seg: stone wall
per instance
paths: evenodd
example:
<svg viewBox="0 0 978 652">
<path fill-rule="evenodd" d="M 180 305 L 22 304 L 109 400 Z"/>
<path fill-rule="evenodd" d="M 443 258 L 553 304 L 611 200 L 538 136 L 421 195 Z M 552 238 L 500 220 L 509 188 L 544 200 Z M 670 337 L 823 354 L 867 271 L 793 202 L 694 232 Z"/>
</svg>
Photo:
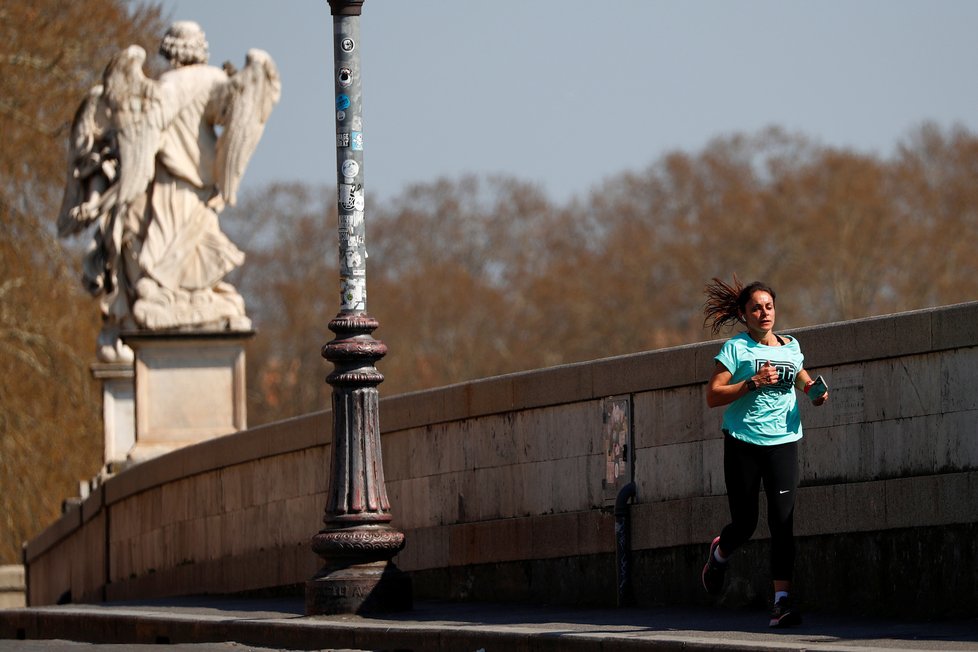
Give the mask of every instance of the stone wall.
<svg viewBox="0 0 978 652">
<path fill-rule="evenodd" d="M 414 577 L 416 597 L 614 604 L 616 600 L 614 519 L 606 483 L 605 414 L 610 396 L 629 408 L 636 492 L 631 511 L 635 597 L 642 605 L 706 603 L 697 579 L 709 541 L 727 519 L 719 425 L 722 412 L 705 406 L 704 389 L 718 341 L 498 377 L 381 400 L 385 472 L 396 525 L 407 534 L 407 545 L 395 562 Z M 922 615 L 975 613 L 978 594 L 978 392 L 978 302 L 798 330 L 809 369 L 826 375 L 833 397 L 824 408 L 802 405 L 805 426 L 796 524 L 799 554 L 797 584 L 806 607 Z M 307 543 L 321 525 L 329 465 L 330 413 L 322 412 L 220 438 L 146 462 L 108 480 L 100 489 L 25 547 L 30 604 L 190 594 L 297 589 L 319 566 Z M 739 554 L 722 603 L 758 604 L 768 598 L 766 525 L 761 525 L 754 541 Z"/>
</svg>

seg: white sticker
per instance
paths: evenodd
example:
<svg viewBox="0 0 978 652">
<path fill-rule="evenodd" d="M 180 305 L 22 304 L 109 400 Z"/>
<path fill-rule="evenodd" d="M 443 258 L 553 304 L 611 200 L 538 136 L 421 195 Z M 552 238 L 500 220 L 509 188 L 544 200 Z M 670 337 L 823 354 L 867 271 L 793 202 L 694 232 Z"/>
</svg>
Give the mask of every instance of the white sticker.
<svg viewBox="0 0 978 652">
<path fill-rule="evenodd" d="M 351 52 L 355 49 L 356 45 L 354 39 L 348 37 L 342 39 L 341 43 L 341 47 L 342 51 L 347 52 Z"/>
<path fill-rule="evenodd" d="M 341 165 L 341 173 L 346 178 L 355 178 L 359 172 L 359 164 L 355 160 L 347 159 Z"/>
<path fill-rule="evenodd" d="M 339 69 L 337 76 L 337 81 L 341 87 L 348 87 L 352 84 L 352 80 L 353 74 L 351 68 L 343 67 Z"/>
<path fill-rule="evenodd" d="M 349 278 L 342 281 L 341 296 L 341 309 L 363 309 L 365 306 L 366 293 L 365 278 Z"/>
<path fill-rule="evenodd" d="M 340 122 L 344 121 L 346 117 L 346 112 L 342 110 L 338 110 L 336 113 L 336 120 Z"/>
</svg>

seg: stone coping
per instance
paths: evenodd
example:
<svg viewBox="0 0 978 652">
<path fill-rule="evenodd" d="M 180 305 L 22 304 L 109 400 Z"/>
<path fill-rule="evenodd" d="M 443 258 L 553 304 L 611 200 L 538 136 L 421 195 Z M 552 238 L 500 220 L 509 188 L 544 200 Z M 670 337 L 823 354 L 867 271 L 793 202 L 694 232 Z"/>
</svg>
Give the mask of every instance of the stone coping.
<svg viewBox="0 0 978 652">
<path fill-rule="evenodd" d="M 23 591 L 25 588 L 25 570 L 23 565 L 0 565 L 0 592 L 9 591 Z"/>
<path fill-rule="evenodd" d="M 610 396 L 705 383 L 721 341 L 712 341 L 504 375 L 381 399 L 381 431 L 386 435 L 415 427 L 501 413 L 590 400 Z M 25 561 L 33 560 L 83 524 L 102 508 L 153 487 L 185 477 L 263 458 L 331 444 L 331 414 L 328 410 L 256 427 L 190 446 L 134 466 L 110 478 L 77 509 L 71 509 L 24 547 Z M 978 345 L 978 302 L 966 303 L 783 331 L 798 337 L 803 344 L 809 369 Z"/>
</svg>

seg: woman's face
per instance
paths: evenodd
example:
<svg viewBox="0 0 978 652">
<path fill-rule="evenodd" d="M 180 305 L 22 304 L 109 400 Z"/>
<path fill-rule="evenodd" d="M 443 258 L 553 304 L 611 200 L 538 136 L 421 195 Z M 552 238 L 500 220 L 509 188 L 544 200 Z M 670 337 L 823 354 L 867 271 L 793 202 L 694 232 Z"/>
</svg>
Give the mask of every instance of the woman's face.
<svg viewBox="0 0 978 652">
<path fill-rule="evenodd" d="M 762 290 L 758 290 L 753 293 L 745 308 L 744 316 L 748 330 L 755 333 L 765 333 L 773 330 L 775 319 L 775 305 L 774 300 L 768 292 Z"/>
</svg>

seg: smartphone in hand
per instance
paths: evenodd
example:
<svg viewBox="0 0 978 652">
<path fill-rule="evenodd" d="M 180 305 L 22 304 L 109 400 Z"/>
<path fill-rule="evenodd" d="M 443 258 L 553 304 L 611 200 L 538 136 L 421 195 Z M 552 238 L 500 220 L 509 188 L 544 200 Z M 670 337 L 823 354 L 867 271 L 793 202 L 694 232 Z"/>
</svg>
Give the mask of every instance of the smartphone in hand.
<svg viewBox="0 0 978 652">
<path fill-rule="evenodd" d="M 820 375 L 814 379 L 813 383 L 806 392 L 810 400 L 814 401 L 824 395 L 828 391 L 828 387 L 823 377 Z"/>
</svg>

